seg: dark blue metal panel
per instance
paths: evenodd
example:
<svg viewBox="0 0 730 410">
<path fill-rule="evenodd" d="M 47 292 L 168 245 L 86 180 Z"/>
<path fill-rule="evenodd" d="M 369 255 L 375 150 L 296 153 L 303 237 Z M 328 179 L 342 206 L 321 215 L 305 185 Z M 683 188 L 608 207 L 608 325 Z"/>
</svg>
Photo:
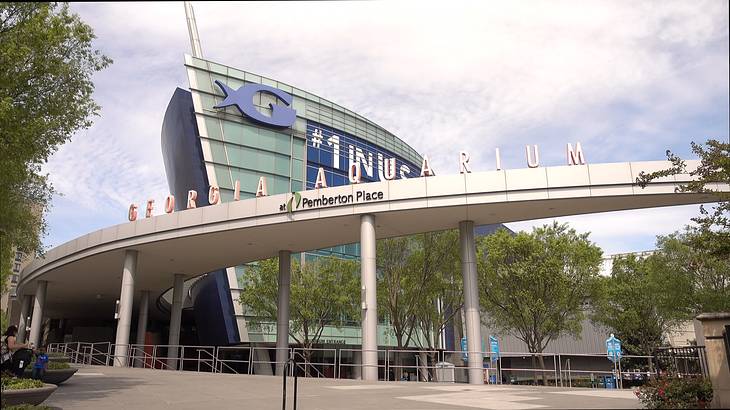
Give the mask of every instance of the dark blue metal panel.
<svg viewBox="0 0 730 410">
<path fill-rule="evenodd" d="M 162 153 L 170 191 L 176 198 L 176 210 L 185 209 L 188 190 L 194 189 L 198 192 L 198 206 L 207 206 L 209 181 L 206 174 L 191 93 L 177 87 L 168 105 L 163 122 L 161 135 Z M 208 345 L 224 345 L 240 343 L 240 338 L 234 312 L 226 272 L 222 269 L 210 273 L 194 286 L 194 315 L 200 344 Z"/>
</svg>

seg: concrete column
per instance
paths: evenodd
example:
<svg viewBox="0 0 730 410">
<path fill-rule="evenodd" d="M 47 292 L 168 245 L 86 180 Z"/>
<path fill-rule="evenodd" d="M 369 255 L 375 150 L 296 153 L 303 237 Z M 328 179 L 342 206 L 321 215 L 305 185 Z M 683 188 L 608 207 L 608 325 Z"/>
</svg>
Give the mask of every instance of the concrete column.
<svg viewBox="0 0 730 410">
<path fill-rule="evenodd" d="M 140 292 L 140 301 L 138 319 L 136 340 L 136 344 L 141 345 L 145 344 L 145 336 L 147 327 L 149 307 L 149 303 L 150 291 L 146 290 Z"/>
<path fill-rule="evenodd" d="M 465 320 L 464 327 L 467 339 L 468 365 L 468 378 L 470 384 L 483 384 L 483 358 L 481 352 L 481 330 L 477 275 L 477 264 L 473 221 L 461 221 L 459 225 L 460 239 L 460 248 L 465 302 L 464 307 Z"/>
<path fill-rule="evenodd" d="M 24 295 L 21 304 L 21 308 L 18 325 L 18 332 L 17 339 L 19 343 L 24 343 L 25 341 L 29 319 L 30 311 L 33 298 L 32 295 Z"/>
<path fill-rule="evenodd" d="M 171 309 L 171 316 L 169 329 L 168 346 L 168 356 L 167 363 L 169 369 L 177 369 L 177 361 L 179 340 L 181 325 L 182 307 L 184 284 L 184 275 L 175 273 L 174 278 L 173 299 Z"/>
<path fill-rule="evenodd" d="M 125 253 L 119 302 L 119 313 L 116 334 L 114 356 L 114 367 L 125 367 L 128 350 L 132 311 L 133 306 L 134 284 L 136 273 L 137 258 L 138 254 L 136 250 L 127 250 Z"/>
<path fill-rule="evenodd" d="M 278 302 L 277 311 L 277 328 L 276 351 L 276 375 L 282 375 L 284 364 L 288 357 L 289 338 L 290 298 L 291 264 L 291 252 L 284 250 L 279 252 Z"/>
<path fill-rule="evenodd" d="M 730 312 L 723 312 L 721 313 L 706 313 L 700 314 L 697 318 L 701 323 L 702 332 L 705 342 L 707 373 L 712 384 L 713 390 L 713 399 L 709 407 L 714 408 L 730 408 L 730 360 L 727 358 L 729 353 L 726 346 L 726 338 L 730 337 L 726 332 L 730 331 Z"/>
<path fill-rule="evenodd" d="M 361 255 L 361 289 L 362 311 L 362 369 L 363 380 L 378 381 L 377 326 L 376 260 L 376 247 L 375 218 L 373 214 L 361 215 L 360 249 Z"/>
<path fill-rule="evenodd" d="M 140 300 L 138 318 L 136 340 L 136 345 L 144 345 L 148 319 L 149 301 L 150 291 L 145 290 L 140 292 Z M 138 351 L 133 352 L 135 356 L 139 357 L 143 356 L 144 346 L 137 346 Z M 143 367 L 144 362 L 144 358 L 138 359 L 136 366 Z"/>
<path fill-rule="evenodd" d="M 40 345 L 41 332 L 42 330 L 44 309 L 47 290 L 47 281 L 38 281 L 36 290 L 34 307 L 33 310 L 31 324 L 30 335 L 29 342 L 36 347 Z"/>
</svg>

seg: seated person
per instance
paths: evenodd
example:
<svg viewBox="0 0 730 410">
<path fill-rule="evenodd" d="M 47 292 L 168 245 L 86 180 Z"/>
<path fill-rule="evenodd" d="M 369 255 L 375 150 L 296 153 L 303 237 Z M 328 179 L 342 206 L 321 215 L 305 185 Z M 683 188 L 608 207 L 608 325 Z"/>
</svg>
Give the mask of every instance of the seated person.
<svg viewBox="0 0 730 410">
<path fill-rule="evenodd" d="M 30 345 L 27 343 L 18 343 L 16 337 L 17 332 L 18 330 L 16 326 L 10 325 L 2 336 L 2 371 L 10 370 L 8 371 L 13 371 L 15 362 L 12 360 L 15 353 L 22 349 L 27 349 Z"/>
</svg>

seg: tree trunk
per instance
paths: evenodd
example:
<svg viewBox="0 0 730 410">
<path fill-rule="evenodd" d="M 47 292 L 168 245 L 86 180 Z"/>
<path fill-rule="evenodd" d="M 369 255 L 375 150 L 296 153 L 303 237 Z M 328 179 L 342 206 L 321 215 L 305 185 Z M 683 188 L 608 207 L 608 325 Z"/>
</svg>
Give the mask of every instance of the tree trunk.
<svg viewBox="0 0 730 410">
<path fill-rule="evenodd" d="M 541 373 L 542 375 L 543 385 L 546 386 L 548 385 L 547 378 L 546 374 L 544 370 L 545 370 L 544 356 L 541 353 L 539 357 L 538 355 L 538 360 L 542 371 Z"/>
<path fill-rule="evenodd" d="M 310 365 L 312 352 L 311 349 L 311 345 L 310 347 L 306 347 L 304 351 L 304 369 L 305 377 L 309 377 L 311 376 L 311 372 Z M 294 371 L 296 372 L 296 365 Z"/>
<path fill-rule="evenodd" d="M 531 361 L 533 372 L 533 384 L 538 386 L 537 373 L 535 370 L 537 369 L 536 358 L 536 357 L 533 353 L 531 356 Z"/>
<path fill-rule="evenodd" d="M 428 358 L 428 354 L 422 350 L 419 354 L 419 377 L 420 381 L 428 382 L 429 380 Z"/>
</svg>

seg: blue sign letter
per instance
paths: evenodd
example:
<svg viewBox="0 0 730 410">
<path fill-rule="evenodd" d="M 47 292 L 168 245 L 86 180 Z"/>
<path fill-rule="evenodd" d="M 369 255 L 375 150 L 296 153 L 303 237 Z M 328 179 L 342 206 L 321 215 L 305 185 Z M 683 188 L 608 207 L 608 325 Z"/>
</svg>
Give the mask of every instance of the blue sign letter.
<svg viewBox="0 0 730 410">
<path fill-rule="evenodd" d="M 247 84 L 242 86 L 237 90 L 232 89 L 217 79 L 215 82 L 225 95 L 225 100 L 213 108 L 223 108 L 228 106 L 235 105 L 242 114 L 259 123 L 281 127 L 289 127 L 295 122 L 296 116 L 296 111 L 289 107 L 292 102 L 292 96 L 276 88 L 261 84 Z M 262 92 L 271 94 L 282 100 L 287 106 L 283 106 L 276 104 L 269 104 L 272 111 L 271 117 L 262 114 L 256 108 L 253 103 L 253 98 L 257 92 Z"/>
</svg>

